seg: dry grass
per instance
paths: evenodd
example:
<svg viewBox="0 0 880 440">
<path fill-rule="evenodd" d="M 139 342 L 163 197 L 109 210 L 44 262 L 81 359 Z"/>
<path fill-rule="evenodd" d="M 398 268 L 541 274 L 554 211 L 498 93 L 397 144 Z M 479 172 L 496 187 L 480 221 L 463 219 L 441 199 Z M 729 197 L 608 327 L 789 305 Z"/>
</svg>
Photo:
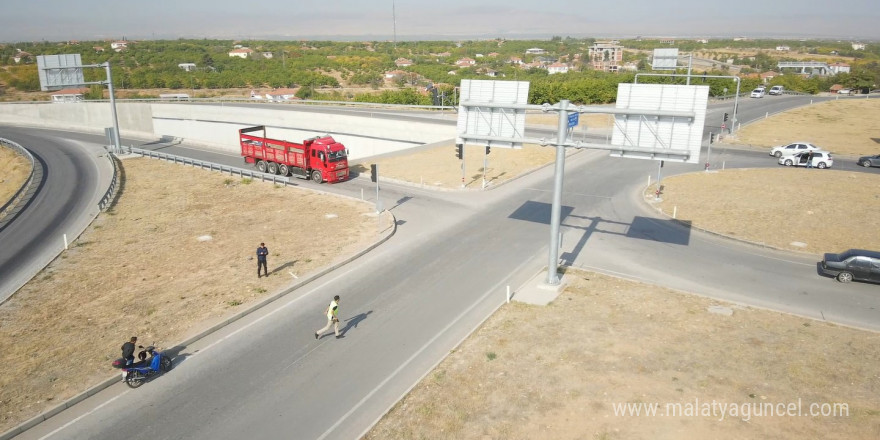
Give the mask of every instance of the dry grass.
<svg viewBox="0 0 880 440">
<path fill-rule="evenodd" d="M 297 189 L 290 189 L 147 159 L 124 159 L 125 177 L 123 191 L 113 211 L 100 215 L 90 228 L 62 255 L 0 307 L 0 432 L 5 430 L 109 377 L 111 360 L 120 356 L 120 344 L 135 334 L 144 342 L 166 347 L 292 283 L 291 272 L 301 277 L 373 242 L 379 233 L 372 205 L 353 200 Z M 263 241 L 269 249 L 269 278 L 256 278 L 255 249 Z M 328 246 L 291 231 L 309 231 L 309 236 L 334 237 L 339 241 Z M 382 216 L 382 229 L 390 227 L 390 216 Z"/>
<path fill-rule="evenodd" d="M 852 248 L 880 249 L 880 175 L 869 173 L 783 167 L 779 169 L 728 170 L 710 173 L 700 172 L 663 178 L 662 202 L 657 205 L 669 216 L 675 211 L 679 220 L 690 221 L 694 226 L 738 238 L 761 243 L 783 249 L 805 251 L 814 253 L 837 252 Z M 646 200 L 652 201 L 656 189 L 656 184 L 645 193 Z"/>
<path fill-rule="evenodd" d="M 8 201 L 19 190 L 31 171 L 31 167 L 28 161 L 21 155 L 6 147 L 0 146 L 0 206 Z"/>
<path fill-rule="evenodd" d="M 408 394 L 367 434 L 366 439 L 575 439 L 781 438 L 876 438 L 880 430 L 880 377 L 875 366 L 880 362 L 879 335 L 767 311 L 732 306 L 733 316 L 707 313 L 708 306 L 725 304 L 704 298 L 596 274 L 570 271 L 567 276 L 572 284 L 547 308 L 514 303 L 503 307 Z M 654 403 L 693 404 L 695 400 L 733 404 L 785 403 L 801 401 L 805 412 L 811 403 L 847 403 L 848 417 L 741 417 L 716 415 L 639 417 L 615 415 L 614 404 L 630 402 Z"/>
<path fill-rule="evenodd" d="M 819 103 L 771 116 L 761 121 L 746 126 L 739 130 L 735 138 L 727 138 L 724 142 L 736 144 L 745 144 L 767 148 L 778 145 L 799 141 L 811 142 L 832 153 L 855 156 L 877 154 L 880 150 L 880 99 L 844 99 Z"/>
<path fill-rule="evenodd" d="M 462 189 L 461 161 L 455 157 L 454 140 L 444 144 L 433 148 L 386 158 L 371 160 L 365 165 L 353 167 L 361 173 L 369 173 L 369 164 L 374 163 L 378 165 L 380 178 L 407 181 L 435 188 Z M 519 176 L 524 173 L 555 161 L 556 152 L 554 147 L 544 147 L 526 144 L 521 150 L 493 147 L 488 157 L 488 167 L 486 167 L 486 180 L 488 185 L 496 185 Z M 483 185 L 484 147 L 472 146 L 464 146 L 466 177 L 464 181 L 466 189 L 479 189 Z"/>
</svg>

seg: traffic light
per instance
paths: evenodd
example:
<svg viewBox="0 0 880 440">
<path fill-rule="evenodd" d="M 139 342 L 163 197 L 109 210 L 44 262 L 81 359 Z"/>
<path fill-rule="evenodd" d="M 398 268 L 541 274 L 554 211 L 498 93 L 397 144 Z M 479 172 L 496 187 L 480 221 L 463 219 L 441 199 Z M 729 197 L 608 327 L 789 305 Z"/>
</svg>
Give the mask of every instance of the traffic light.
<svg viewBox="0 0 880 440">
<path fill-rule="evenodd" d="M 723 116 L 723 120 L 724 122 L 728 121 L 729 117 L 728 113 L 725 112 Z"/>
<path fill-rule="evenodd" d="M 716 134 L 710 132 L 710 137 L 709 142 L 710 144 L 714 143 L 716 138 Z"/>
<path fill-rule="evenodd" d="M 488 155 L 490 154 L 490 146 L 487 145 L 485 148 L 485 154 Z"/>
<path fill-rule="evenodd" d="M 377 182 L 378 178 L 378 175 L 377 164 L 371 164 L 370 167 L 371 177 L 370 175 L 371 182 Z"/>
<path fill-rule="evenodd" d="M 462 159 L 463 157 L 463 144 L 456 144 L 456 156 L 458 159 Z"/>
</svg>

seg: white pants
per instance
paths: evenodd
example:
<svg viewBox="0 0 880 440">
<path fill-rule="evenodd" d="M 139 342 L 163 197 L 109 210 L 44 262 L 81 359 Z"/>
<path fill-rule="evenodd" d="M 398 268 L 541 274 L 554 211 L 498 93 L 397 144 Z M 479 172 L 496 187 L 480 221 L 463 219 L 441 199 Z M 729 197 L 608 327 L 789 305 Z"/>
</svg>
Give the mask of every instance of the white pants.
<svg viewBox="0 0 880 440">
<path fill-rule="evenodd" d="M 338 329 L 339 324 L 338 320 L 334 320 L 333 318 L 328 318 L 328 322 L 326 326 L 323 328 L 315 332 L 320 336 L 327 331 L 333 326 L 334 327 L 334 331 L 336 336 L 339 336 L 339 327 Z"/>
</svg>

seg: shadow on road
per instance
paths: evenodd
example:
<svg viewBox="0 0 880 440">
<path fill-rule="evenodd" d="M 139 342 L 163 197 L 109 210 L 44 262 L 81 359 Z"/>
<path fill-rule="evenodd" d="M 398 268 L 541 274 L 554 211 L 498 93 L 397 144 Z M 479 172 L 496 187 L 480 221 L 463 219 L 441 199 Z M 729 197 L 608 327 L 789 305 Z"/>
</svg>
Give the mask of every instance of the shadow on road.
<svg viewBox="0 0 880 440">
<path fill-rule="evenodd" d="M 344 335 L 350 330 L 357 327 L 360 322 L 366 319 L 368 315 L 372 314 L 372 310 L 367 312 L 358 314 L 358 315 L 352 317 L 345 320 L 346 324 L 340 331 L 340 335 Z"/>
</svg>

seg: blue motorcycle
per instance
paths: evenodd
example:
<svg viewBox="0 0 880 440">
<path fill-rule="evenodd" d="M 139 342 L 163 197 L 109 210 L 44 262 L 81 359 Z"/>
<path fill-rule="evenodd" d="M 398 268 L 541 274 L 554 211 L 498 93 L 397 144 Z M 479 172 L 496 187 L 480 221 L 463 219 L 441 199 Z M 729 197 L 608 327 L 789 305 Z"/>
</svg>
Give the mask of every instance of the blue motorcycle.
<svg viewBox="0 0 880 440">
<path fill-rule="evenodd" d="M 112 365 L 115 368 L 121 369 L 126 372 L 124 380 L 127 385 L 132 388 L 136 388 L 142 385 L 150 376 L 169 371 L 173 366 L 171 358 L 163 353 L 156 350 L 154 346 L 149 346 L 145 348 L 141 345 L 140 348 L 144 349 L 139 352 L 138 357 L 140 361 L 135 363 L 126 365 L 126 360 L 121 358 L 114 361 Z"/>
</svg>

